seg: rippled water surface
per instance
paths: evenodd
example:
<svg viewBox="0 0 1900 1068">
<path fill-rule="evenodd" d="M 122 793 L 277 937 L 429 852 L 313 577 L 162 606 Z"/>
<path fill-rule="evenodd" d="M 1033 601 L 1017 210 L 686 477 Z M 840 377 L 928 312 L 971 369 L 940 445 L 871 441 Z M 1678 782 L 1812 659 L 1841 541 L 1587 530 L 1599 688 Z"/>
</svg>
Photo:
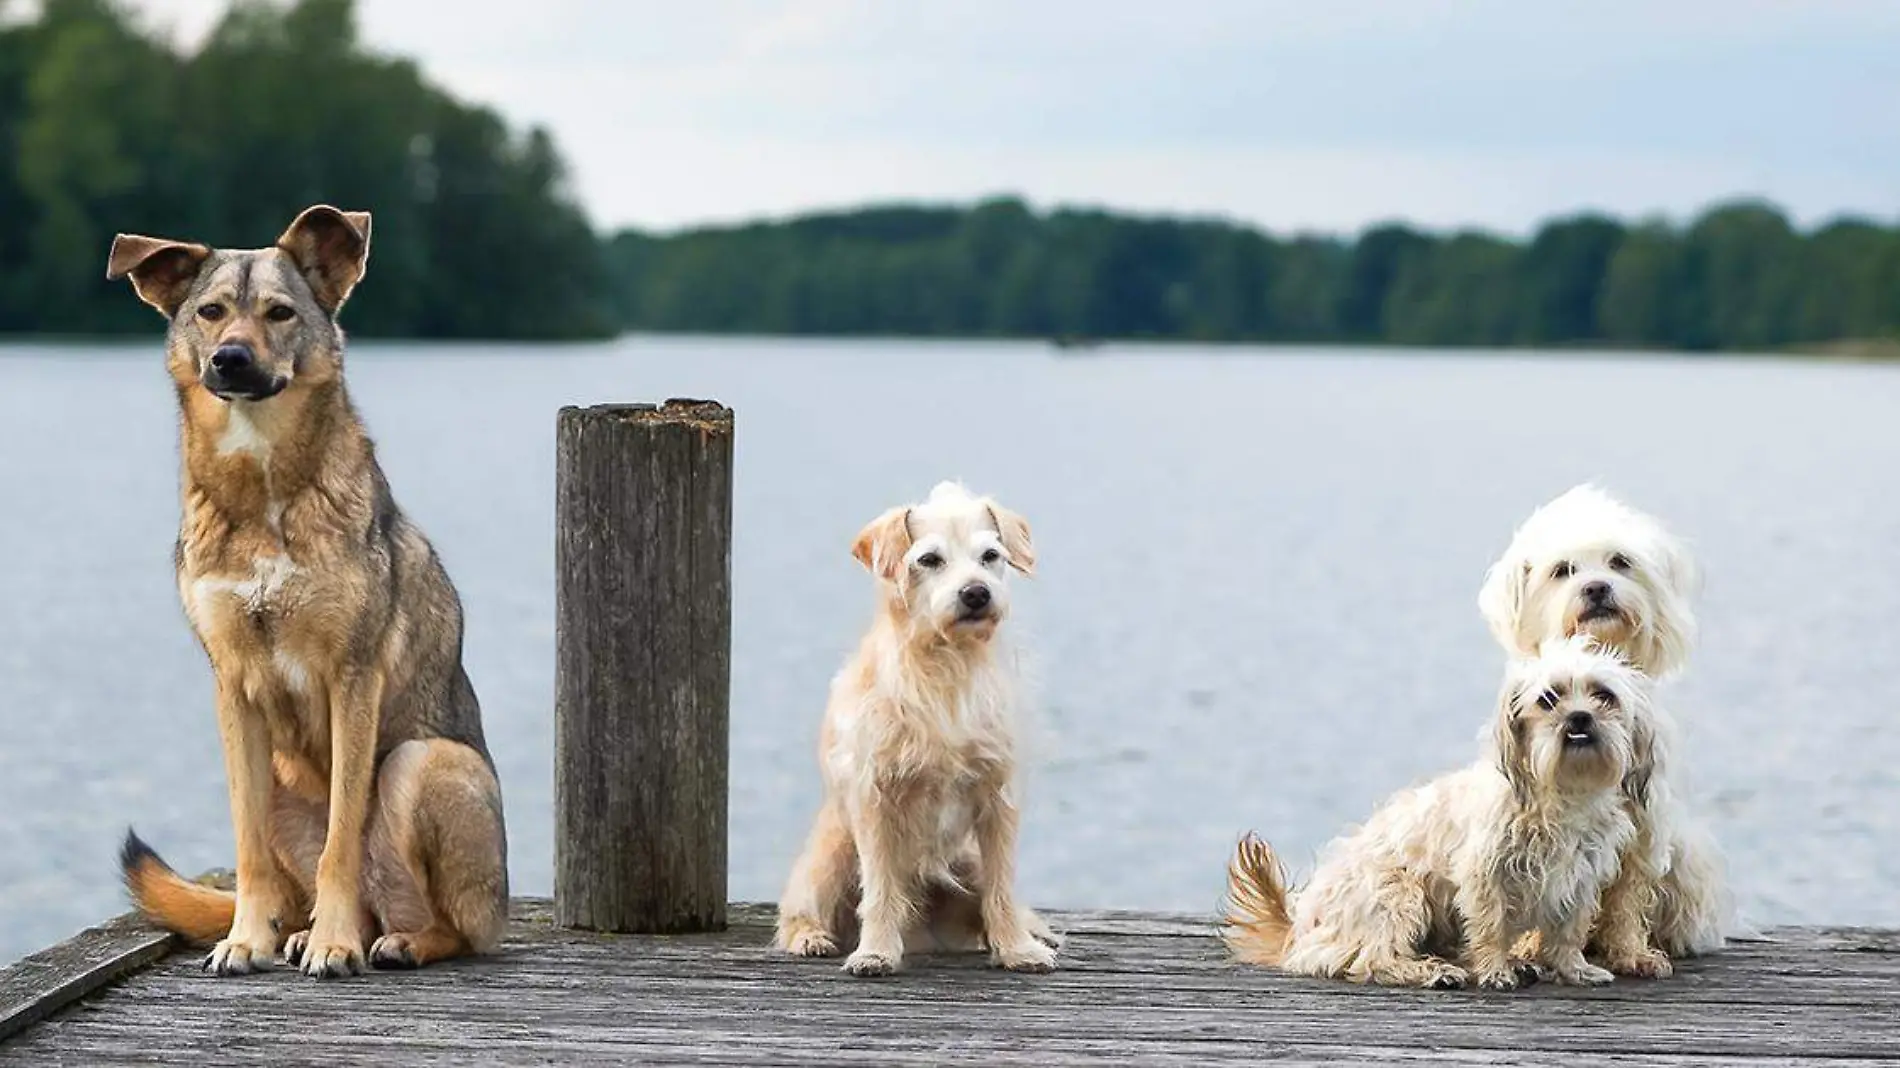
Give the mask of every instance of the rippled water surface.
<svg viewBox="0 0 1900 1068">
<path fill-rule="evenodd" d="M 504 782 L 517 893 L 551 889 L 552 489 L 554 412 L 561 404 L 710 395 L 738 409 L 730 889 L 737 899 L 774 898 L 817 798 L 813 751 L 826 681 L 870 614 L 869 582 L 846 549 L 862 522 L 952 475 L 997 495 L 1033 521 L 1042 570 L 1019 590 L 1014 628 L 1035 669 L 1038 733 L 1021 868 L 1025 895 L 1047 905 L 1211 909 L 1234 835 L 1256 827 L 1301 859 L 1395 788 L 1472 758 L 1502 663 L 1473 607 L 1481 573 L 1528 510 L 1576 481 L 1594 477 L 1692 538 L 1707 574 L 1701 651 L 1668 700 L 1685 722 L 1693 792 L 1729 851 L 1739 895 L 1754 922 L 1900 923 L 1900 710 L 1892 683 L 1900 596 L 1900 368 L 1816 363 L 1282 350 L 1120 349 L 1069 359 L 1032 345 L 631 339 L 602 347 L 357 347 L 350 371 L 400 501 L 434 539 L 467 603 L 467 656 Z M 177 606 L 169 559 L 177 518 L 174 404 L 156 346 L 13 346 L 0 352 L 0 960 L 29 951 L 122 908 L 112 857 L 130 821 L 183 870 L 230 864 L 232 843 L 207 668 Z"/>
</svg>

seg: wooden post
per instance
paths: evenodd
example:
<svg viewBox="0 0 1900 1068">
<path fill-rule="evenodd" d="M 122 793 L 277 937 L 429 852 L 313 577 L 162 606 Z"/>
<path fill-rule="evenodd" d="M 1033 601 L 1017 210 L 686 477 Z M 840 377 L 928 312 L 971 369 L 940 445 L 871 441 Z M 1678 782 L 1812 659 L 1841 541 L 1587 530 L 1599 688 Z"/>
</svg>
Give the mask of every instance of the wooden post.
<svg viewBox="0 0 1900 1068">
<path fill-rule="evenodd" d="M 662 405 L 613 405 L 560 410 L 557 434 L 557 653 L 554 920 L 562 926 L 619 932 L 670 933 L 722 930 L 726 923 L 733 412 L 715 402 L 671 400 Z"/>
</svg>

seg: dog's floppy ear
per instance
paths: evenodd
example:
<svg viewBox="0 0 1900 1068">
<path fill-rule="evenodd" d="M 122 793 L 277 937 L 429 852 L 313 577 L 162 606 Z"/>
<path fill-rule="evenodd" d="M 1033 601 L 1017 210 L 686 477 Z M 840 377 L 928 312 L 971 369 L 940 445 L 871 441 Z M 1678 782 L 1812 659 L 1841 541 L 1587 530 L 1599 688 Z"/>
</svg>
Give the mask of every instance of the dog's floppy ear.
<svg viewBox="0 0 1900 1068">
<path fill-rule="evenodd" d="M 320 305 L 334 315 L 366 272 L 372 218 L 367 212 L 345 212 L 328 205 L 315 205 L 303 211 L 277 241 L 277 247 L 288 255 L 310 285 Z"/>
<path fill-rule="evenodd" d="M 1523 647 L 1523 637 L 1521 633 L 1523 604 L 1528 594 L 1531 565 L 1529 561 L 1510 552 L 1490 566 L 1478 596 L 1478 608 L 1498 642 L 1511 654 L 1532 651 Z"/>
<path fill-rule="evenodd" d="M 1532 798 L 1533 774 L 1530 764 L 1531 753 L 1524 737 L 1523 723 L 1519 714 L 1521 703 L 1527 696 L 1523 683 L 1514 676 L 1507 679 L 1501 690 L 1494 725 L 1493 743 L 1498 767 L 1520 804 L 1528 804 Z"/>
<path fill-rule="evenodd" d="M 870 523 L 859 533 L 852 547 L 853 556 L 872 573 L 886 580 L 895 581 L 901 573 L 904 556 L 911 544 L 909 528 L 910 510 L 907 506 L 888 510 Z"/>
<path fill-rule="evenodd" d="M 1656 604 L 1653 618 L 1643 637 L 1647 646 L 1644 668 L 1655 677 L 1666 677 L 1675 673 L 1687 662 L 1695 640 L 1696 624 L 1692 603 L 1699 580 L 1693 560 L 1684 547 L 1665 535 L 1661 539 L 1652 560 Z"/>
<path fill-rule="evenodd" d="M 135 291 L 140 298 L 169 318 L 175 315 L 212 250 L 203 245 L 133 234 L 119 233 L 110 247 L 106 278 L 116 280 L 129 275 Z"/>
<path fill-rule="evenodd" d="M 1023 516 L 991 501 L 984 502 L 992 521 L 996 526 L 1005 551 L 1007 563 L 1026 576 L 1034 574 L 1036 556 L 1029 525 Z"/>
</svg>

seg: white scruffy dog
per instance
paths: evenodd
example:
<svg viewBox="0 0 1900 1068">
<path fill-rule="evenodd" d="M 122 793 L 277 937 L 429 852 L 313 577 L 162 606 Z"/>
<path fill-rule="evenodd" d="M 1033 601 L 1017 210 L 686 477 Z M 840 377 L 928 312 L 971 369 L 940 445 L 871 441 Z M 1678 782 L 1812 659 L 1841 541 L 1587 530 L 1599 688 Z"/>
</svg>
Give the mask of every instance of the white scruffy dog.
<svg viewBox="0 0 1900 1068">
<path fill-rule="evenodd" d="M 908 942 L 930 936 L 949 949 L 988 945 L 994 964 L 1016 971 L 1045 972 L 1054 968 L 1059 940 L 1036 914 L 1014 900 L 1014 877 L 1018 822 L 1014 659 L 997 634 L 1008 613 L 1008 570 L 1031 574 L 1036 560 L 1027 522 L 1018 514 L 949 482 L 938 485 L 923 504 L 891 509 L 869 524 L 856 539 L 852 553 L 878 579 L 879 610 L 858 651 L 834 679 L 819 746 L 826 797 L 779 904 L 778 947 L 800 956 L 833 956 L 854 935 L 858 944 L 843 966 L 854 976 L 885 976 L 899 969 Z"/>
<path fill-rule="evenodd" d="M 1544 966 L 1565 984 L 1598 985 L 1612 982 L 1612 973 L 1585 961 L 1584 950 L 1601 894 L 1617 875 L 1620 856 L 1636 833 L 1621 788 L 1646 743 L 1639 728 L 1649 715 L 1650 680 L 1585 636 L 1547 643 L 1535 657 L 1515 659 L 1506 673 L 1486 754 L 1467 768 L 1396 794 L 1362 827 L 1327 846 L 1308 885 L 1290 893 L 1282 867 L 1267 844 L 1252 834 L 1242 841 L 1230 866 L 1226 940 L 1235 958 L 1300 974 L 1402 986 L 1507 990 L 1520 986 L 1528 963 Z M 1539 958 L 1522 964 L 1511 957 L 1514 940 L 1527 931 L 1540 935 Z"/>
<path fill-rule="evenodd" d="M 1660 680 L 1681 671 L 1689 655 L 1697 628 L 1691 604 L 1697 572 L 1687 551 L 1658 521 L 1619 502 L 1594 486 L 1581 484 L 1543 506 L 1518 528 L 1508 548 L 1490 569 L 1479 595 L 1480 610 L 1502 647 L 1518 656 L 1550 639 L 1585 634 L 1621 651 L 1640 670 Z M 1612 969 L 1624 975 L 1663 976 L 1671 972 L 1667 958 L 1701 955 L 1719 948 L 1734 920 L 1721 853 L 1704 826 L 1689 817 L 1678 797 L 1671 767 L 1674 722 L 1658 707 L 1652 759 L 1636 771 L 1632 802 L 1639 836 L 1607 901 L 1595 946 Z"/>
</svg>

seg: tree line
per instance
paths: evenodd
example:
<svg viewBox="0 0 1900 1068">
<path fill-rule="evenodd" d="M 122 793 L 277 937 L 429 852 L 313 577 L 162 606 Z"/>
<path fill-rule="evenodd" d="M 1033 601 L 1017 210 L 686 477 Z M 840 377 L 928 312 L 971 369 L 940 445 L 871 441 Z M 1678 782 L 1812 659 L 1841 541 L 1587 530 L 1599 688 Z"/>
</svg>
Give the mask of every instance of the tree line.
<svg viewBox="0 0 1900 1068">
<path fill-rule="evenodd" d="M 1075 208 L 1040 212 L 1007 197 L 966 207 L 890 206 L 662 235 L 625 231 L 609 242 L 622 319 L 632 329 L 722 332 L 1127 338 L 1458 346 L 1605 346 L 1691 349 L 1767 349 L 1839 339 L 1900 338 L 1900 227 L 1846 218 L 1803 233 L 1772 205 L 1748 200 L 1716 206 L 1685 226 L 1583 215 L 1550 221 L 1525 241 L 1477 231 L 1436 234 L 1401 225 L 1376 226 L 1353 239 L 1317 236 L 1278 237 L 1230 222 L 1144 217 Z"/>
<path fill-rule="evenodd" d="M 104 333 L 151 330 L 150 314 L 102 277 L 105 248 L 118 229 L 252 247 L 269 239 L 304 205 L 322 201 L 375 214 L 371 280 L 353 299 L 345 320 L 358 334 L 453 338 L 599 338 L 621 330 L 820 334 L 1166 339 L 1475 346 L 1589 345 L 1754 350 L 1842 339 L 1900 338 L 1900 224 L 1845 218 L 1803 232 L 1766 202 L 1722 204 L 1683 225 L 1583 215 L 1552 221 L 1524 240 L 1477 231 L 1434 233 L 1400 225 L 1376 226 L 1355 237 L 1277 236 L 1236 223 L 1063 208 L 1041 212 L 1012 197 L 953 206 L 887 205 L 736 226 L 597 235 L 568 189 L 562 157 L 544 129 L 512 130 L 494 111 L 454 99 L 407 60 L 374 53 L 358 40 L 353 0 L 236 0 L 202 43 L 186 48 L 147 28 L 111 0 L 45 0 L 30 19 L 16 0 L 0 0 L 0 333 Z"/>
<path fill-rule="evenodd" d="M 0 332 L 108 333 L 152 330 L 151 312 L 102 276 L 112 233 L 123 230 L 251 248 L 271 241 L 303 207 L 319 201 L 374 213 L 370 279 L 351 301 L 344 321 L 359 333 L 427 337 L 582 337 L 608 335 L 618 329 L 601 242 L 567 190 L 561 159 L 545 130 L 514 131 L 493 111 L 464 103 L 429 82 L 412 62 L 371 53 L 358 41 L 352 0 L 300 0 L 286 5 L 237 0 L 200 45 L 186 50 L 147 28 L 110 0 L 45 0 L 31 19 L 0 0 Z"/>
</svg>

